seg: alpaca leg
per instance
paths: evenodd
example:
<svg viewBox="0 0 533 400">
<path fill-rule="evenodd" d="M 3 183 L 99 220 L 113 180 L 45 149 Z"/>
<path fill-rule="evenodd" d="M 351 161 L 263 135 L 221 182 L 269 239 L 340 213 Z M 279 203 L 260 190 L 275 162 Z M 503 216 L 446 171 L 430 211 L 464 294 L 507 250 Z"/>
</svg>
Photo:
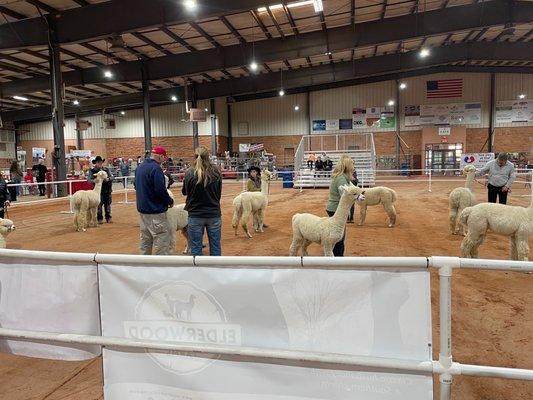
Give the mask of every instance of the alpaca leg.
<svg viewBox="0 0 533 400">
<path fill-rule="evenodd" d="M 185 237 L 186 243 L 185 250 L 184 248 L 183 254 L 189 254 L 190 252 L 189 238 L 188 234 L 187 227 L 184 227 L 181 231 L 184 237 Z"/>
<path fill-rule="evenodd" d="M 289 250 L 289 256 L 297 256 L 299 251 L 299 249 L 301 246 L 301 241 L 299 238 L 295 237 L 294 236 Z"/>
<path fill-rule="evenodd" d="M 478 248 L 483 242 L 485 238 L 485 233 L 478 233 L 470 231 L 465 237 L 462 242 L 461 247 L 462 257 L 467 258 L 478 258 Z"/>
<path fill-rule="evenodd" d="M 383 204 L 385 210 L 388 215 L 389 219 L 389 223 L 388 227 L 394 227 L 394 226 L 396 222 L 396 211 L 394 206 L 391 202 L 391 204 Z"/>
<path fill-rule="evenodd" d="M 457 215 L 455 229 L 455 233 L 453 234 L 458 235 L 461 231 L 461 233 L 464 237 L 466 235 L 467 227 L 463 225 L 460 221 L 458 217 L 459 217 L 464 209 L 465 208 L 460 207 L 457 211 Z"/>
<path fill-rule="evenodd" d="M 74 214 L 74 226 L 75 230 L 79 232 L 80 230 L 78 223 L 78 214 L 77 210 Z"/>
<path fill-rule="evenodd" d="M 517 259 L 520 261 L 528 261 L 529 255 L 529 247 L 527 231 L 523 233 L 521 232 L 516 234 L 516 244 L 518 256 Z"/>
<path fill-rule="evenodd" d="M 303 244 L 302 251 L 302 255 L 304 256 L 308 256 L 308 248 L 311 243 L 310 241 L 305 240 Z"/>
<path fill-rule="evenodd" d="M 248 222 L 252 213 L 251 205 L 249 205 L 243 204 L 243 209 L 242 214 L 241 225 L 244 231 L 249 238 L 252 238 L 252 236 L 249 232 L 248 227 Z"/>
<path fill-rule="evenodd" d="M 360 220 L 359 225 L 363 225 L 365 221 L 366 217 L 367 206 L 365 205 L 361 205 L 360 208 Z"/>
<path fill-rule="evenodd" d="M 513 260 L 518 260 L 517 238 L 516 234 L 511 236 L 510 237 L 510 259 Z"/>
<path fill-rule="evenodd" d="M 458 214 L 457 209 L 453 208 L 454 209 L 450 209 L 449 216 L 449 218 L 450 230 L 453 235 L 456 235 L 457 233 L 456 227 L 457 221 Z"/>
<path fill-rule="evenodd" d="M 259 209 L 256 214 L 257 215 L 257 219 L 258 227 L 259 232 L 264 233 L 263 224 L 264 217 L 264 213 L 263 209 Z"/>
<path fill-rule="evenodd" d="M 330 243 L 324 243 L 323 247 L 324 249 L 324 256 L 329 257 L 334 257 L 333 248 L 334 248 L 334 244 Z"/>
</svg>

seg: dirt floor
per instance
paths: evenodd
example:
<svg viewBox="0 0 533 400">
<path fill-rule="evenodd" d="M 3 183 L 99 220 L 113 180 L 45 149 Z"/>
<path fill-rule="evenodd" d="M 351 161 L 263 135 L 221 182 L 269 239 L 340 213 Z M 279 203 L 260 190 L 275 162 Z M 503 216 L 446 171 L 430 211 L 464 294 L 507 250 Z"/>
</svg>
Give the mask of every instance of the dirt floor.
<svg viewBox="0 0 533 400">
<path fill-rule="evenodd" d="M 469 271 L 454 272 L 453 283 L 453 338 L 454 360 L 463 363 L 533 369 L 533 275 L 520 273 Z M 447 214 L 447 200 L 449 192 L 461 183 L 444 181 L 433 182 L 433 193 L 428 193 L 426 183 L 415 179 L 406 179 L 399 182 L 382 183 L 398 191 L 398 224 L 394 229 L 387 228 L 385 213 L 380 206 L 369 208 L 365 226 L 347 225 L 347 256 L 421 256 L 442 255 L 459 256 L 462 237 L 452 236 L 448 231 Z M 113 224 L 101 226 L 86 233 L 73 232 L 72 215 L 59 213 L 69 209 L 65 201 L 44 204 L 16 206 L 10 209 L 10 218 L 16 222 L 17 230 L 8 237 L 8 248 L 73 252 L 138 253 L 138 224 L 135 204 L 119 204 L 125 197 L 119 192 L 114 196 L 113 213 Z M 101 360 L 73 363 L 42 360 L 0 354 L 0 399 L 13 400 L 85 400 L 102 399 Z M 291 239 L 290 220 L 295 212 L 309 212 L 325 216 L 326 189 L 306 190 L 282 189 L 279 181 L 271 186 L 266 222 L 269 226 L 263 234 L 254 234 L 254 239 L 245 239 L 241 230 L 236 240 L 231 225 L 231 201 L 241 189 L 241 183 L 225 183 L 223 197 L 223 255 L 261 255 L 276 256 L 287 255 Z M 453 399 L 506 400 L 524 400 L 533 398 L 533 382 L 516 381 L 458 376 L 453 380 Z M 490 234 L 480 250 L 481 258 L 506 259 L 508 255 L 508 239 Z M 438 349 L 438 276 L 432 272 L 432 288 L 434 348 Z M 530 190 L 516 183 L 509 204 L 528 206 Z M 475 189 L 478 201 L 485 201 L 485 189 L 479 184 Z M 309 248 L 311 255 L 321 255 L 321 248 L 314 244 Z M 178 235 L 177 251 L 183 250 L 184 240 Z M 177 188 L 173 190 L 179 203 L 183 199 Z M 533 236 L 529 243 L 533 249 Z"/>
</svg>

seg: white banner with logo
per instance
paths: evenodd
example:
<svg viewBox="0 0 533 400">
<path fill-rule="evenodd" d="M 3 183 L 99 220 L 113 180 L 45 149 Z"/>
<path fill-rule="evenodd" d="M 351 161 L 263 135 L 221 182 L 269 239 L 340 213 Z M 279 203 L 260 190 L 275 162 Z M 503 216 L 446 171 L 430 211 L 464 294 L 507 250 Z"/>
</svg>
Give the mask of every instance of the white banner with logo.
<svg viewBox="0 0 533 400">
<path fill-rule="evenodd" d="M 468 165 L 475 165 L 476 169 L 480 169 L 484 167 L 487 163 L 495 159 L 495 153 L 465 153 L 462 155 L 460 167 L 462 169 Z"/>
<path fill-rule="evenodd" d="M 533 101 L 522 99 L 516 99 L 518 100 L 498 101 L 496 104 L 496 123 L 522 123 L 533 122 Z"/>
<path fill-rule="evenodd" d="M 13 329 L 93 335 L 100 335 L 100 329 L 97 276 L 96 267 L 93 263 L 81 264 L 57 265 L 57 262 L 33 261 L 22 262 L 20 258 L 14 259 L 3 257 L 0 266 L 0 327 Z M 39 344 L 30 342 L 0 339 L 0 352 L 33 357 L 74 361 L 94 358 L 100 354 L 100 346 Z"/>
<path fill-rule="evenodd" d="M 100 270 L 100 283 L 103 335 L 132 338 L 324 352 L 431 361 L 431 331 L 429 274 L 426 270 L 401 273 L 362 271 L 202 268 L 129 267 L 103 265 Z M 286 400 L 337 399 L 396 400 L 400 397 L 412 400 L 429 400 L 433 398 L 432 376 L 387 373 L 382 371 L 343 371 L 238 361 L 230 358 L 198 358 L 162 352 L 123 351 L 106 347 L 104 354 L 105 400 L 175 400 L 179 399 L 226 400 Z"/>
</svg>

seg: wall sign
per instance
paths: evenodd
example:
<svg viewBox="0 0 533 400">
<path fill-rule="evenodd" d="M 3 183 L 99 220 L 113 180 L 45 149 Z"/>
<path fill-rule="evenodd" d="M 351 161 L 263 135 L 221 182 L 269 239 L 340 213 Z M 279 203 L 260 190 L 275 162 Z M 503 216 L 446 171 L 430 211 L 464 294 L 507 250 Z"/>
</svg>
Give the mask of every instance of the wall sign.
<svg viewBox="0 0 533 400">
<path fill-rule="evenodd" d="M 447 126 L 448 127 L 440 127 L 438 128 L 438 132 L 439 136 L 449 136 L 451 133 L 451 127 Z"/>
</svg>

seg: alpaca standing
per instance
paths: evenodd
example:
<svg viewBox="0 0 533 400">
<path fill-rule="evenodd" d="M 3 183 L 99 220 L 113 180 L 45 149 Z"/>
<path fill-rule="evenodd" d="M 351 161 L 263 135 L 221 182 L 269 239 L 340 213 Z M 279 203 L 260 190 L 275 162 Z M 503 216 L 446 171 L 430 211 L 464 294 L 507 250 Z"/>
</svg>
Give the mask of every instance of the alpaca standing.
<svg viewBox="0 0 533 400">
<path fill-rule="evenodd" d="M 95 186 L 93 190 L 88 190 L 78 191 L 71 197 L 71 205 L 74 212 L 74 225 L 77 231 L 86 231 L 88 227 L 97 227 L 97 210 L 101 200 L 101 192 L 102 184 L 108 177 L 107 173 L 102 170 L 97 173 L 95 177 Z"/>
<path fill-rule="evenodd" d="M 15 230 L 15 227 L 14 222 L 8 219 L 0 219 L 0 248 L 6 248 L 7 245 L 6 238 L 11 232 Z"/>
<path fill-rule="evenodd" d="M 341 240 L 344 234 L 347 219 L 351 206 L 357 201 L 364 201 L 365 197 L 365 190 L 351 184 L 341 186 L 340 190 L 342 194 L 335 214 L 331 217 L 321 217 L 311 214 L 295 214 L 292 219 L 293 237 L 289 252 L 290 256 L 294 256 L 298 254 L 299 249 L 302 248 L 302 256 L 308 256 L 307 248 L 312 243 L 317 243 L 323 246 L 325 256 L 333 256 L 333 249 L 336 243 Z"/>
<path fill-rule="evenodd" d="M 392 227 L 395 225 L 397 213 L 393 204 L 396 200 L 397 196 L 395 191 L 386 187 L 376 187 L 367 189 L 366 188 L 364 201 L 359 202 L 360 208 L 360 220 L 359 225 L 363 225 L 366 217 L 367 206 L 373 206 L 382 204 L 389 218 L 389 223 L 388 227 Z"/>
<path fill-rule="evenodd" d="M 271 174 L 268 170 L 264 170 L 261 175 L 261 192 L 243 192 L 236 197 L 233 202 L 234 214 L 233 212 L 232 226 L 235 231 L 235 236 L 237 233 L 239 222 L 241 222 L 242 227 L 248 237 L 252 239 L 252 235 L 249 232 L 247 223 L 251 214 L 253 217 L 254 228 L 256 232 L 264 232 L 263 228 L 264 214 L 266 208 L 268 204 L 268 194 L 269 182 L 271 178 Z"/>
<path fill-rule="evenodd" d="M 462 223 L 467 226 L 468 232 L 462 242 L 461 247 L 462 257 L 469 258 L 478 258 L 478 247 L 483 243 L 488 229 L 492 230 L 494 233 L 510 237 L 510 258 L 513 260 L 528 261 L 529 249 L 528 236 L 533 234 L 533 198 L 529 207 L 510 206 L 494 203 L 483 203 L 470 207 L 465 208 L 461 214 L 460 218 Z"/>
<path fill-rule="evenodd" d="M 183 250 L 183 254 L 188 254 L 190 250 L 188 240 L 188 234 L 187 230 L 188 222 L 188 212 L 184 209 L 186 204 L 180 204 L 168 209 L 167 214 L 169 224 L 171 231 L 171 240 L 170 247 L 172 254 L 175 250 L 176 242 L 176 236 L 178 231 L 181 231 L 186 241 L 185 249 Z"/>
<path fill-rule="evenodd" d="M 473 206 L 475 202 L 475 198 L 472 189 L 472 185 L 475 178 L 476 168 L 472 165 L 467 165 L 463 170 L 463 175 L 466 175 L 466 182 L 464 187 L 455 188 L 449 195 L 449 215 L 450 229 L 452 234 L 457 235 L 461 228 L 463 236 L 467 234 L 466 233 L 464 225 L 460 224 L 459 218 L 463 209 Z"/>
</svg>

